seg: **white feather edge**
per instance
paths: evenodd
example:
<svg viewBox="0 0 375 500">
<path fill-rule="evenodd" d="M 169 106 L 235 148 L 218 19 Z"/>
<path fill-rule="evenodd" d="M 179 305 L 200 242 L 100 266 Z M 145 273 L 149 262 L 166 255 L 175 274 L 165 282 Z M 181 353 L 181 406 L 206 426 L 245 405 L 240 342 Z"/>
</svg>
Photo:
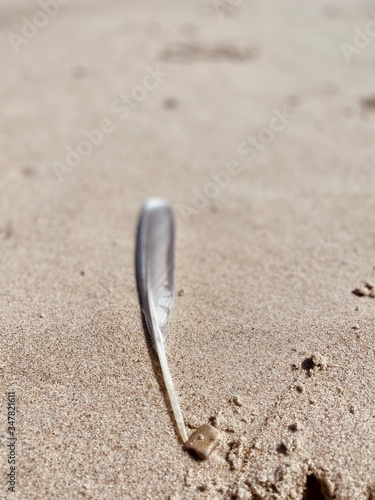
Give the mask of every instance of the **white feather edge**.
<svg viewBox="0 0 375 500">
<path fill-rule="evenodd" d="M 149 223 L 148 216 L 144 217 L 147 213 L 160 208 L 166 208 L 171 212 L 170 206 L 166 201 L 159 199 L 150 199 L 143 206 L 139 227 L 140 237 L 137 243 L 137 261 L 139 258 L 139 263 L 137 266 L 137 280 L 141 280 L 140 292 L 141 306 L 148 328 L 150 332 L 153 344 L 158 356 L 165 384 L 177 426 L 183 442 L 187 441 L 188 437 L 181 409 L 170 371 L 166 355 L 163 335 L 160 329 L 156 311 L 157 307 L 153 299 L 153 294 L 145 270 L 150 257 L 148 254 L 149 251 L 147 243 L 148 230 L 150 229 L 147 225 Z M 143 301 L 147 301 L 146 308 Z M 144 223 L 147 227 L 141 227 Z M 147 308 L 149 312 L 149 318 L 147 312 Z"/>
</svg>

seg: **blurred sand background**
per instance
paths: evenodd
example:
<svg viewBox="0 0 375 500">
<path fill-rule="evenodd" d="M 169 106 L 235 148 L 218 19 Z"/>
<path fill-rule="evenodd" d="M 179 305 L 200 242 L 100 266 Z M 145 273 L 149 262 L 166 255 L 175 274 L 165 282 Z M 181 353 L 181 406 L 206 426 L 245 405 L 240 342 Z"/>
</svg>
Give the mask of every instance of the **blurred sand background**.
<svg viewBox="0 0 375 500">
<path fill-rule="evenodd" d="M 59 6 L 59 12 L 15 53 L 8 36 L 11 32 L 21 35 L 24 17 L 31 19 L 41 9 L 37 2 L 2 0 L 0 10 L 1 105 L 0 134 L 0 368 L 1 498 L 7 498 L 6 392 L 14 388 L 17 399 L 17 491 L 11 498 L 174 499 L 369 499 L 374 497 L 374 298 L 354 296 L 352 290 L 375 278 L 374 190 L 375 186 L 374 38 L 347 63 L 339 43 L 353 43 L 356 27 L 365 28 L 375 4 L 369 1 L 245 0 L 221 15 L 223 2 L 75 0 Z M 140 205 L 148 196 L 166 197 L 175 207 L 177 230 L 177 300 L 166 348 L 189 431 L 208 421 L 222 430 L 222 442 L 207 462 L 201 464 L 182 451 L 168 407 L 157 362 L 147 344 L 140 316 L 134 276 L 135 229 Z M 76 147 L 84 138 L 82 131 L 97 128 L 103 119 L 110 119 L 114 130 L 59 182 L 51 164 L 65 162 L 66 146 Z M 239 144 L 268 125 L 275 111 L 286 107 L 296 117 L 250 162 L 238 154 Z M 193 191 L 206 189 L 211 173 L 223 171 L 231 158 L 241 163 L 242 171 L 197 213 L 185 218 L 181 204 L 193 206 Z M 112 102 L 132 92 L 157 65 L 166 75 L 122 121 Z"/>
</svg>

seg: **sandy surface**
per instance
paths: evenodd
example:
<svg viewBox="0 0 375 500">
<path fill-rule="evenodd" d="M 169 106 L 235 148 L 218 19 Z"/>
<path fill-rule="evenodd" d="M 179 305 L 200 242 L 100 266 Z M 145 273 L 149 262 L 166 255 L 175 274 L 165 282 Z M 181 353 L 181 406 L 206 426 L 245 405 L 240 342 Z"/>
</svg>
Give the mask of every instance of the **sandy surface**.
<svg viewBox="0 0 375 500">
<path fill-rule="evenodd" d="M 2 73 L 0 81 L 0 263 L 1 498 L 7 497 L 7 391 L 16 390 L 16 493 L 9 498 L 178 499 L 204 498 L 273 499 L 369 499 L 374 497 L 374 298 L 354 296 L 352 290 L 375 278 L 374 190 L 375 186 L 374 37 L 347 62 L 339 43 L 353 43 L 356 26 L 363 29 L 371 19 L 372 2 L 248 0 L 221 17 L 210 2 L 85 0 L 69 2 L 15 53 L 7 34 L 21 34 L 24 15 L 29 21 L 40 8 L 36 2 L 1 0 L 0 47 Z M 177 288 L 181 290 L 170 326 L 168 356 L 189 431 L 209 421 L 222 431 L 222 443 L 206 463 L 199 463 L 181 450 L 168 406 L 157 362 L 144 337 L 134 277 L 135 228 L 141 201 L 154 194 L 169 199 L 175 208 L 177 231 Z M 82 131 L 97 128 L 104 119 L 107 128 L 101 143 L 74 168 L 66 168 L 59 181 L 51 165 L 66 164 L 66 146 L 74 148 L 85 138 Z M 231 160 L 237 169 L 223 188 L 210 187 L 212 173 L 223 171 Z M 292 118 L 271 137 L 263 130 L 284 107 Z M 245 138 L 261 134 L 268 142 L 254 154 L 243 154 Z M 197 190 L 213 195 L 195 208 Z M 132 100 L 128 112 L 120 101 L 132 93 L 139 101 Z M 144 79 L 157 70 L 161 75 Z"/>
</svg>

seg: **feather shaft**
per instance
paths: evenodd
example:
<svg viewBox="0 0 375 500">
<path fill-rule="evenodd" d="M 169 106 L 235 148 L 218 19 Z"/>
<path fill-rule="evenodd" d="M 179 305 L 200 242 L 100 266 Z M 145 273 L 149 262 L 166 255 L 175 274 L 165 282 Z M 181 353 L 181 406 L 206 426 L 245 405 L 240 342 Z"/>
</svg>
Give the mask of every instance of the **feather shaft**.
<svg viewBox="0 0 375 500">
<path fill-rule="evenodd" d="M 136 256 L 136 265 L 137 283 L 141 306 L 151 338 L 153 346 L 157 353 L 162 371 L 164 380 L 177 426 L 183 442 L 187 441 L 187 433 L 177 395 L 172 379 L 167 359 L 165 348 L 166 324 L 170 316 L 175 296 L 174 291 L 174 226 L 172 212 L 168 203 L 162 200 L 150 199 L 143 207 L 139 223 L 138 230 Z"/>
<path fill-rule="evenodd" d="M 165 384 L 177 426 L 183 442 L 186 442 L 188 438 L 186 429 L 177 394 L 175 390 L 169 367 L 166 355 L 164 343 L 155 316 L 153 305 L 151 305 L 151 318 L 154 331 L 158 333 L 155 336 L 156 349 L 161 367 Z"/>
</svg>

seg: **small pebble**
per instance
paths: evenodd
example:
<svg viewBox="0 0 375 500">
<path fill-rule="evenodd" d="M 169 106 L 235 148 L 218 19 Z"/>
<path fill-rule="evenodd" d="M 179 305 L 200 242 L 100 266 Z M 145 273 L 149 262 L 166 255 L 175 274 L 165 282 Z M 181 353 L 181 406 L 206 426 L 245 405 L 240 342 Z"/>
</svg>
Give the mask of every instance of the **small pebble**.
<svg viewBox="0 0 375 500">
<path fill-rule="evenodd" d="M 212 426 L 208 424 L 204 424 L 192 434 L 184 444 L 184 448 L 186 451 L 193 452 L 196 456 L 202 460 L 207 460 L 214 448 L 218 445 L 220 437 L 220 433 L 217 429 Z"/>
<path fill-rule="evenodd" d="M 355 325 L 351 328 L 354 330 L 359 330 L 360 329 L 359 325 Z"/>
<path fill-rule="evenodd" d="M 322 370 L 326 369 L 328 365 L 328 363 L 327 358 L 319 353 L 318 353 L 311 355 L 311 358 L 314 364 L 320 368 Z"/>
<path fill-rule="evenodd" d="M 232 401 L 236 406 L 241 407 L 242 407 L 243 403 L 242 402 L 238 396 L 233 396 Z"/>
<path fill-rule="evenodd" d="M 178 293 L 178 296 L 183 296 L 185 294 L 185 290 L 184 289 L 180 289 Z"/>
</svg>

